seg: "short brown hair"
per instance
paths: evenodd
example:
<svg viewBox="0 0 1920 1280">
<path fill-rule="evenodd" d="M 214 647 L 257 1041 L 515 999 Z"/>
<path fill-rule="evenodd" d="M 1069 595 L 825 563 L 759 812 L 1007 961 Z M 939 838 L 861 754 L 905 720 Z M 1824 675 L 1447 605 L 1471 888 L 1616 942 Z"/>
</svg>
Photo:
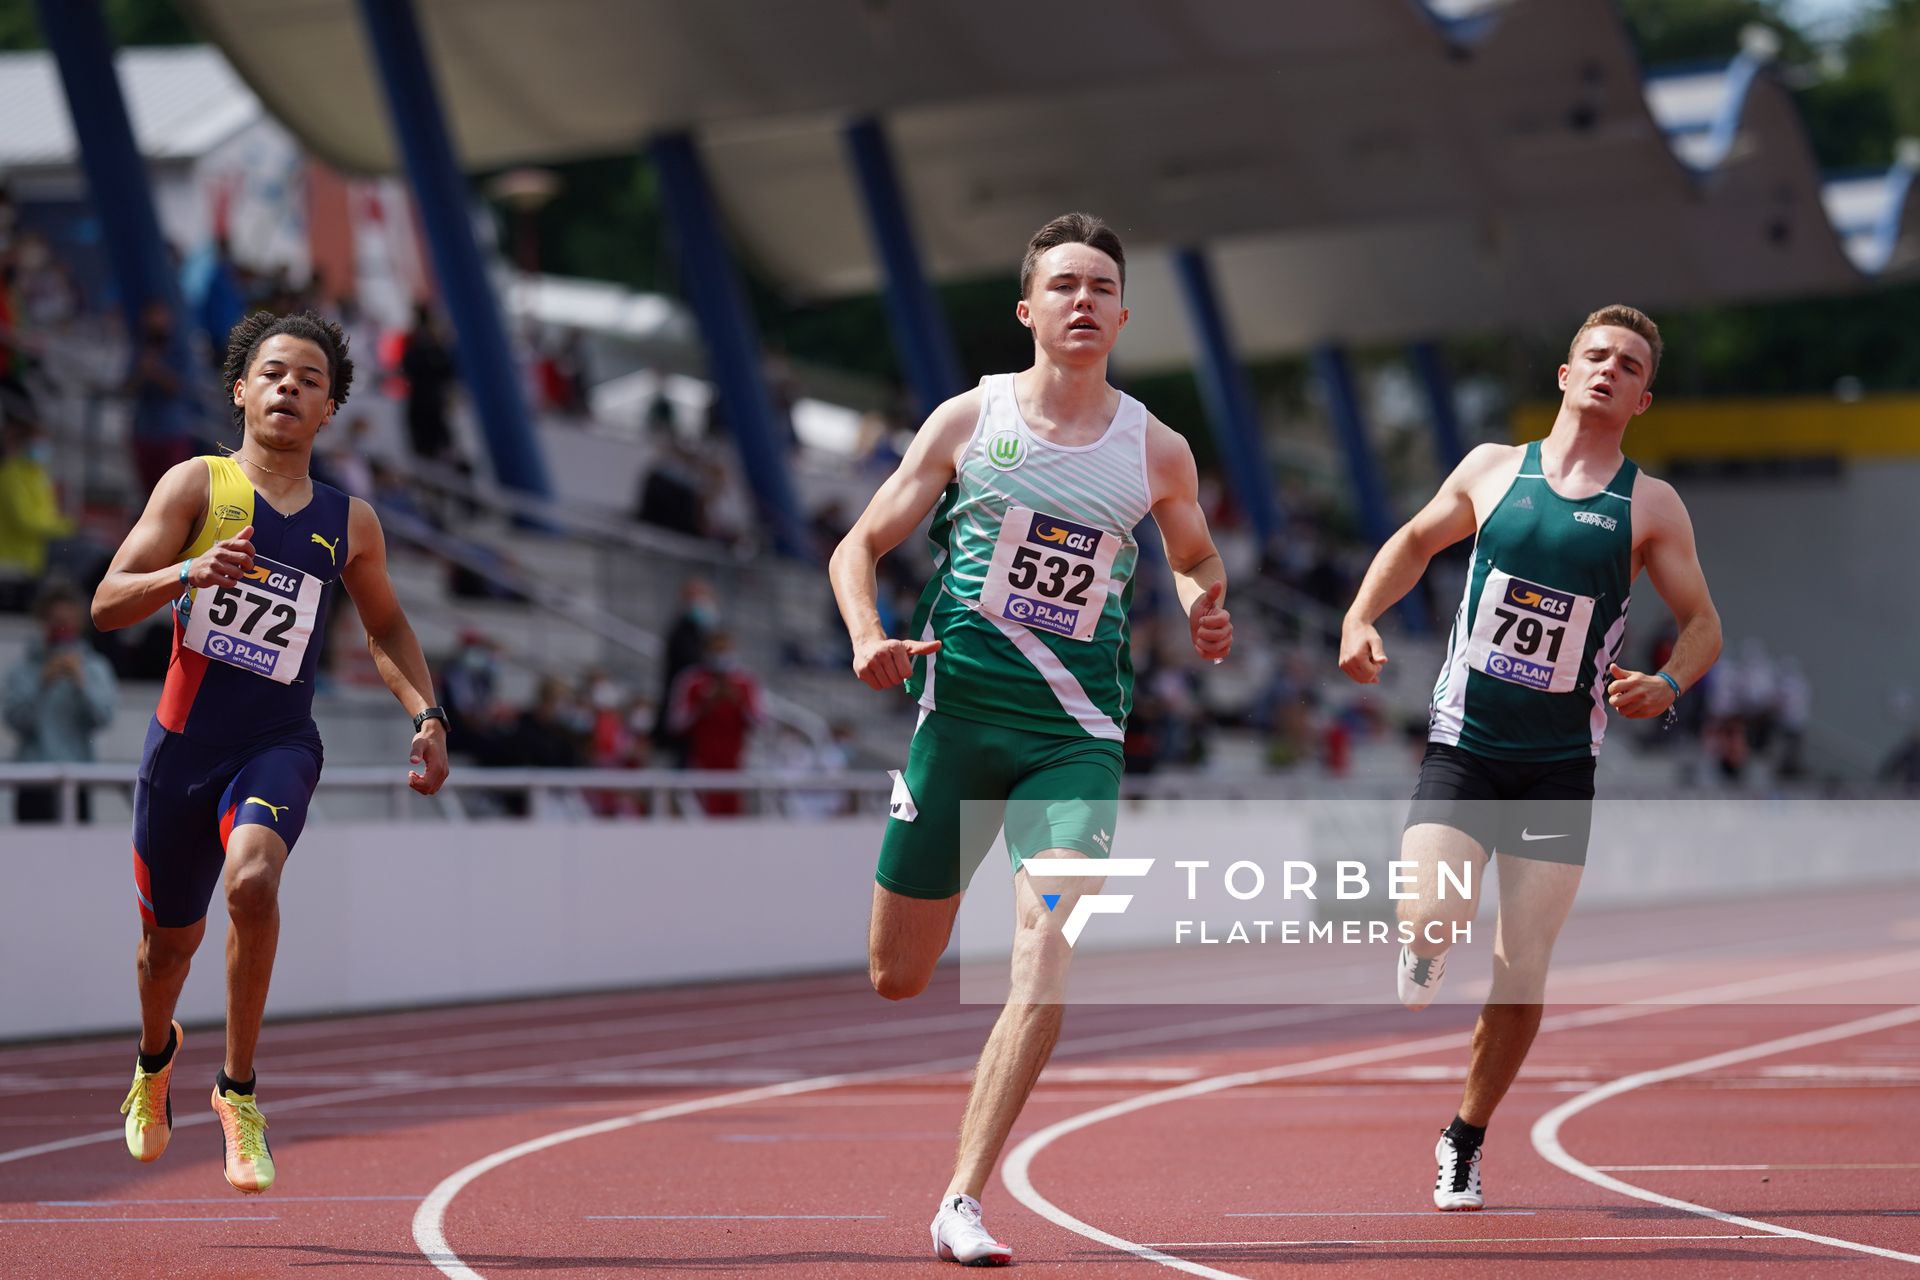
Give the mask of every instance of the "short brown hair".
<svg viewBox="0 0 1920 1280">
<path fill-rule="evenodd" d="M 1622 304 L 1612 304 L 1594 311 L 1585 319 L 1569 344 L 1569 355 L 1585 333 L 1596 327 L 1615 327 L 1625 329 L 1643 338 L 1649 345 L 1653 362 L 1645 384 L 1650 389 L 1658 372 L 1663 352 L 1663 344 L 1658 325 L 1643 312 L 1634 307 Z"/>
<path fill-rule="evenodd" d="M 1104 253 L 1113 259 L 1119 271 L 1119 284 L 1124 294 L 1126 268 L 1125 253 L 1117 233 L 1099 217 L 1081 212 L 1071 212 L 1054 218 L 1041 227 L 1030 240 L 1021 267 L 1019 287 L 1021 297 L 1026 298 L 1039 257 L 1048 251 L 1063 244 L 1081 243 Z"/>
</svg>

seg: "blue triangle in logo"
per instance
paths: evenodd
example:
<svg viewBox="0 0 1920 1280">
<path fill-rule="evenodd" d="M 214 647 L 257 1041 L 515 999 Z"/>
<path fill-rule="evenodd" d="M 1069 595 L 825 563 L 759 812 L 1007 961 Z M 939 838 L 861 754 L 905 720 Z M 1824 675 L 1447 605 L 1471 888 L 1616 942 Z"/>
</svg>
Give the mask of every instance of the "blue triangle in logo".
<svg viewBox="0 0 1920 1280">
<path fill-rule="evenodd" d="M 1043 899 L 1050 913 L 1054 910 L 1062 895 L 1058 894 L 1042 894 Z"/>
</svg>

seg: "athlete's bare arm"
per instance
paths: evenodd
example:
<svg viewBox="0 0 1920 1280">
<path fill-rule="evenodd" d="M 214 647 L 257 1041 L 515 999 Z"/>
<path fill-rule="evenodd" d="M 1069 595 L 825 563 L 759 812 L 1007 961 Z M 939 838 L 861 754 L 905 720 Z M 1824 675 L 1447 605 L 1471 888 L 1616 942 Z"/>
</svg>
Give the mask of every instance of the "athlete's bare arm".
<svg viewBox="0 0 1920 1280">
<path fill-rule="evenodd" d="M 939 641 L 891 640 L 881 626 L 876 605 L 875 571 L 879 558 L 897 546 L 924 520 L 954 477 L 960 453 L 972 435 L 982 409 L 980 389 L 975 388 L 940 405 L 917 432 L 899 467 L 882 485 L 830 557 L 829 574 L 836 601 L 853 645 L 853 671 L 867 686 L 883 691 L 907 680 L 914 657 L 939 651 Z"/>
<path fill-rule="evenodd" d="M 1641 567 L 1680 625 L 1672 656 L 1663 668 L 1678 684 L 1681 691 L 1691 688 L 1718 658 L 1722 645 L 1722 627 L 1699 563 L 1693 529 L 1682 501 L 1671 484 L 1642 473 L 1636 482 L 1633 497 L 1635 532 L 1641 537 L 1636 550 L 1635 577 Z M 1610 667 L 1609 704 L 1629 718 L 1646 718 L 1663 714 L 1679 696 L 1656 674 L 1627 671 L 1616 664 Z"/>
<path fill-rule="evenodd" d="M 1400 601 L 1418 582 L 1436 553 L 1476 532 L 1478 522 L 1473 492 L 1493 474 L 1514 463 L 1517 446 L 1486 444 L 1474 448 L 1451 473 L 1427 505 L 1388 539 L 1373 559 L 1343 623 L 1339 662 L 1341 670 L 1357 683 L 1376 683 L 1387 660 L 1375 623 L 1384 612 Z"/>
<path fill-rule="evenodd" d="M 351 497 L 348 530 L 350 553 L 339 577 L 356 608 L 367 637 L 368 649 L 383 680 L 411 717 L 433 704 L 432 679 L 422 649 L 395 593 L 388 572 L 383 530 L 372 507 L 362 499 Z M 409 773 L 409 785 L 419 794 L 434 795 L 447 778 L 446 725 L 430 719 L 413 736 L 409 762 L 422 767 Z"/>
<path fill-rule="evenodd" d="M 1180 434 L 1149 415 L 1146 444 L 1147 465 L 1153 516 L 1162 536 L 1167 559 L 1173 571 L 1179 600 L 1188 617 L 1191 641 L 1199 656 L 1218 662 L 1227 656 L 1232 646 L 1232 619 L 1222 603 L 1226 584 L 1224 566 L 1213 541 L 1198 499 L 1198 474 L 1190 446 Z"/>
<path fill-rule="evenodd" d="M 208 505 L 210 483 L 206 463 L 194 458 L 170 467 L 156 487 L 144 511 L 115 554 L 92 602 L 93 623 L 104 632 L 139 623 L 176 598 L 183 589 L 178 572 L 183 552 L 197 536 Z M 191 563 L 187 580 L 196 588 L 236 586 L 241 573 L 252 567 L 251 525 L 232 538 L 218 542 Z"/>
</svg>

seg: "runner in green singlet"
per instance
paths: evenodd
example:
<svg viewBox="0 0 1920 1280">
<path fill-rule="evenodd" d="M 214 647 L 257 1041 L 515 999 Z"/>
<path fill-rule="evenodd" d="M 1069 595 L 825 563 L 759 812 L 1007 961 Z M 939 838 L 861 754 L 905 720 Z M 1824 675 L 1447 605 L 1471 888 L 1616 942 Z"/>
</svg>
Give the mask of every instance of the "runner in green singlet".
<svg viewBox="0 0 1920 1280">
<path fill-rule="evenodd" d="M 1522 446 L 1483 445 L 1467 456 L 1428 505 L 1383 545 L 1345 618 L 1339 666 L 1358 683 L 1374 683 L 1387 658 L 1373 622 L 1413 587 L 1436 552 L 1474 534 L 1471 568 L 1431 704 L 1429 741 L 1399 857 L 1416 865 L 1415 899 L 1399 903 L 1401 921 L 1415 936 L 1400 952 L 1397 992 L 1408 1008 L 1425 1008 L 1440 984 L 1454 924 L 1472 920 L 1475 901 L 1439 893 L 1439 868 L 1444 862 L 1477 893 L 1490 856 L 1500 857 L 1493 985 L 1477 1024 L 1462 1104 L 1437 1147 L 1436 1209 L 1481 1209 L 1480 1147 L 1494 1110 L 1513 1081 L 1537 1032 L 1550 953 L 1574 899 L 1587 853 L 1595 766 L 1610 707 L 1632 719 L 1661 715 L 1710 668 L 1721 650 L 1721 626 L 1698 561 L 1689 516 L 1671 485 L 1645 474 L 1620 450 L 1626 426 L 1648 407 L 1663 345 L 1653 320 L 1629 306 L 1594 311 L 1577 331 L 1558 377 L 1563 401 L 1548 437 Z M 1642 568 L 1681 626 L 1667 667 L 1652 675 L 1619 668 L 1631 585 Z"/>
<path fill-rule="evenodd" d="M 949 939 L 963 890 L 1003 824 L 961 821 L 963 804 L 979 801 L 1003 821 L 1014 866 L 1017 920 L 1012 996 L 983 1050 L 964 1117 L 954 1172 L 931 1229 L 935 1256 L 962 1263 L 1004 1264 L 1012 1253 L 981 1224 L 978 1198 L 1060 1030 L 1059 989 L 1070 953 L 1059 924 L 1099 881 L 1055 879 L 1050 910 L 1022 864 L 1038 857 L 1107 857 L 1114 832 L 1125 725 L 1134 688 L 1127 613 L 1139 550 L 1132 531 L 1150 514 L 1158 525 L 1198 655 L 1217 661 L 1232 647 L 1231 619 L 1221 604 L 1225 575 L 1199 506 L 1195 463 L 1184 439 L 1107 382 L 1108 357 L 1125 322 L 1123 248 L 1111 228 L 1086 214 L 1053 219 L 1032 238 L 1023 262 L 1016 316 L 1034 335 L 1034 365 L 1022 373 L 992 376 L 937 409 L 832 557 L 832 584 L 854 646 L 854 672 L 877 691 L 905 683 L 922 710 L 903 771 L 897 774 L 872 897 L 870 977 L 880 995 L 903 1000 L 924 990 Z M 886 636 L 875 608 L 875 565 L 930 513 L 935 565 L 906 641 Z"/>
</svg>

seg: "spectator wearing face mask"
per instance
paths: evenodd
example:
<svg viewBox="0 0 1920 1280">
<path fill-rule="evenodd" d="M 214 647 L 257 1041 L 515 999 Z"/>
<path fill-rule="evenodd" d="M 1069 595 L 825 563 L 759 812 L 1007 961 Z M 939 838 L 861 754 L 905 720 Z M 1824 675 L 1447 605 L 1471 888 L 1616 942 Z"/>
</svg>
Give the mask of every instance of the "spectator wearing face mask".
<svg viewBox="0 0 1920 1280">
<path fill-rule="evenodd" d="M 696 770 L 738 770 L 742 766 L 748 737 L 763 719 L 758 681 L 737 662 L 729 633 L 718 631 L 710 635 L 706 659 L 682 672 L 674 683 L 669 701 L 669 724 L 684 745 L 686 767 Z M 708 815 L 736 815 L 743 811 L 739 792 L 709 792 L 702 793 L 702 806 Z"/>
<path fill-rule="evenodd" d="M 28 763 L 80 763 L 94 760 L 93 738 L 111 719 L 118 689 L 109 663 L 85 644 L 85 615 L 79 593 L 66 583 L 55 583 L 44 590 L 35 607 L 43 629 L 4 680 L 4 712 L 6 723 L 18 739 L 17 761 Z M 21 787 L 16 794 L 16 819 L 22 823 L 54 821 L 58 816 L 58 789 L 50 787 Z M 87 791 L 78 792 L 78 818 L 84 822 L 90 817 Z"/>
<path fill-rule="evenodd" d="M 689 578 L 681 586 L 682 609 L 667 633 L 661 667 L 661 689 L 652 737 L 655 745 L 667 757 L 663 763 L 676 766 L 684 764 L 684 744 L 670 722 L 673 686 L 681 674 L 699 663 L 705 653 L 718 621 L 713 588 L 703 579 Z"/>
</svg>

